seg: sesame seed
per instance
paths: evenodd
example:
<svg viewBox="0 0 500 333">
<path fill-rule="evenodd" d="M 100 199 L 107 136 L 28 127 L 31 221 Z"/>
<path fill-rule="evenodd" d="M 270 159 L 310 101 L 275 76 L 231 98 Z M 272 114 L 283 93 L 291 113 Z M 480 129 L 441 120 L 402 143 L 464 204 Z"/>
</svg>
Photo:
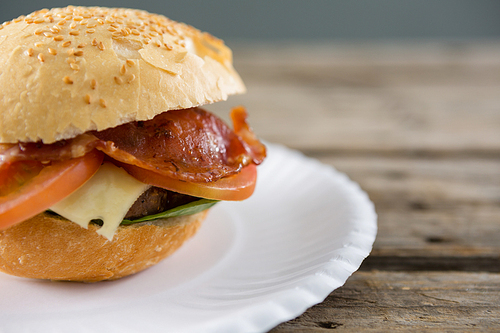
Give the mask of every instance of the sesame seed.
<svg viewBox="0 0 500 333">
<path fill-rule="evenodd" d="M 124 81 L 120 78 L 115 76 L 114 79 L 117 84 L 121 85 L 123 82 Z"/>
<path fill-rule="evenodd" d="M 71 64 L 70 62 L 70 68 L 76 71 L 78 71 L 80 68 L 77 64 L 72 62 Z"/>
<path fill-rule="evenodd" d="M 76 27 L 76 23 L 74 22 L 70 24 L 69 28 L 71 29 L 75 29 Z"/>
<path fill-rule="evenodd" d="M 97 23 L 96 22 L 92 22 L 88 24 L 87 25 L 88 28 L 93 28 L 97 26 Z"/>
<path fill-rule="evenodd" d="M 171 49 L 172 51 L 173 47 L 167 44 L 165 44 L 166 49 L 170 51 Z"/>
<path fill-rule="evenodd" d="M 45 19 L 43 18 L 38 18 L 34 20 L 34 23 L 38 24 L 46 22 L 45 21 Z"/>
<path fill-rule="evenodd" d="M 72 48 L 67 51 L 67 52 L 69 56 L 73 55 L 75 53 L 73 48 Z"/>
<path fill-rule="evenodd" d="M 82 21 L 84 18 L 81 16 L 75 16 L 73 19 L 73 20 L 79 22 L 77 21 Z"/>
<path fill-rule="evenodd" d="M 92 79 L 90 83 L 90 86 L 92 90 L 96 90 L 95 89 L 97 85 L 97 81 L 94 79 Z"/>
<path fill-rule="evenodd" d="M 33 45 L 36 47 L 42 47 L 44 44 L 42 42 L 38 42 Z"/>
<path fill-rule="evenodd" d="M 82 50 L 79 50 L 73 53 L 75 54 L 73 55 L 78 56 L 83 56 L 83 54 L 84 54 Z"/>
<path fill-rule="evenodd" d="M 81 25 L 87 25 L 88 24 L 88 20 L 86 19 L 85 19 L 81 21 L 80 24 Z"/>
<path fill-rule="evenodd" d="M 54 41 L 61 41 L 65 38 L 61 35 L 56 36 L 54 37 Z"/>
<path fill-rule="evenodd" d="M 129 59 L 127 59 L 126 62 L 126 64 L 130 67 L 134 66 L 135 63 L 133 63 L 135 62 Z"/>
<path fill-rule="evenodd" d="M 49 32 L 45 32 L 42 34 L 46 37 L 52 37 L 52 34 Z"/>
<path fill-rule="evenodd" d="M 104 42 L 99 42 L 98 47 L 102 52 L 105 48 L 104 44 L 102 43 Z"/>
<path fill-rule="evenodd" d="M 44 55 L 41 53 L 39 53 L 38 56 L 39 61 L 43 63 L 45 60 Z"/>
<path fill-rule="evenodd" d="M 75 36 L 79 35 L 81 33 L 77 30 L 73 30 L 68 34 Z"/>
<path fill-rule="evenodd" d="M 64 47 L 68 47 L 71 43 L 71 41 L 64 41 L 66 42 L 62 43 L 63 48 Z"/>
<path fill-rule="evenodd" d="M 86 45 L 86 43 L 82 43 L 77 46 L 79 48 L 84 48 Z"/>
<path fill-rule="evenodd" d="M 91 43 L 93 46 L 97 46 L 98 44 L 97 40 L 94 38 Z"/>
<path fill-rule="evenodd" d="M 134 74 L 131 74 L 127 80 L 127 83 L 130 83 L 134 81 L 136 77 Z"/>
<path fill-rule="evenodd" d="M 91 104 L 91 96 L 88 94 L 87 93 L 84 97 L 84 99 L 87 104 Z"/>
<path fill-rule="evenodd" d="M 91 34 L 95 32 L 95 29 L 90 29 L 86 30 L 86 33 Z"/>
<path fill-rule="evenodd" d="M 33 50 L 34 49 L 30 48 L 28 49 L 24 52 L 25 54 L 26 55 L 31 57 L 33 54 Z"/>
<path fill-rule="evenodd" d="M 122 36 L 122 33 L 119 31 L 114 32 L 112 33 L 112 37 L 114 37 L 114 38 Z"/>
<path fill-rule="evenodd" d="M 140 32 L 136 29 L 132 29 L 131 32 L 132 34 L 138 36 L 136 35 L 140 35 Z"/>
<path fill-rule="evenodd" d="M 97 19 L 97 22 L 102 25 L 104 24 L 104 21 L 101 19 Z"/>
<path fill-rule="evenodd" d="M 57 55 L 57 51 L 56 50 L 52 48 L 48 48 L 48 52 L 52 55 Z"/>
<path fill-rule="evenodd" d="M 101 98 L 99 101 L 100 106 L 104 108 L 106 108 L 106 104 L 105 100 Z"/>
<path fill-rule="evenodd" d="M 67 63 L 71 65 L 72 63 L 76 63 L 76 59 L 72 57 L 68 57 L 66 60 Z"/>
<path fill-rule="evenodd" d="M 127 71 L 126 65 L 125 64 L 121 66 L 120 71 L 120 72 L 123 76 Z"/>
<path fill-rule="evenodd" d="M 55 26 L 53 27 L 49 30 L 53 33 L 59 33 L 61 29 L 59 27 Z"/>
<path fill-rule="evenodd" d="M 45 31 L 41 28 L 39 28 L 35 30 L 34 33 L 36 35 L 40 35 Z"/>
<path fill-rule="evenodd" d="M 60 26 L 65 25 L 66 21 L 64 20 L 62 20 L 58 22 L 58 23 L 56 24 Z"/>
<path fill-rule="evenodd" d="M 116 28 L 112 27 L 108 27 L 107 30 L 111 32 L 115 32 L 118 30 Z"/>
<path fill-rule="evenodd" d="M 63 81 L 67 84 L 73 84 L 73 81 L 69 76 L 65 76 L 63 79 Z"/>
</svg>

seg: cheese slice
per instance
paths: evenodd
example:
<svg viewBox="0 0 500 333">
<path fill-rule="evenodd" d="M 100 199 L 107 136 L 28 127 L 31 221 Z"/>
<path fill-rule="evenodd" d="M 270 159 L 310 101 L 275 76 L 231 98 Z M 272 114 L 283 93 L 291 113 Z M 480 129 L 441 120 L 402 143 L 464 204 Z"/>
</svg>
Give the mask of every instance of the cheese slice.
<svg viewBox="0 0 500 333">
<path fill-rule="evenodd" d="M 87 181 L 84 185 L 67 197 L 50 208 L 51 210 L 73 222 L 78 224 L 84 228 L 88 228 L 89 222 L 94 219 L 99 219 L 103 221 L 103 226 L 96 232 L 112 241 L 112 239 L 116 230 L 130 208 L 141 194 L 147 190 L 150 186 L 139 181 L 132 177 L 124 170 L 106 161 L 99 169 L 93 177 Z"/>
</svg>

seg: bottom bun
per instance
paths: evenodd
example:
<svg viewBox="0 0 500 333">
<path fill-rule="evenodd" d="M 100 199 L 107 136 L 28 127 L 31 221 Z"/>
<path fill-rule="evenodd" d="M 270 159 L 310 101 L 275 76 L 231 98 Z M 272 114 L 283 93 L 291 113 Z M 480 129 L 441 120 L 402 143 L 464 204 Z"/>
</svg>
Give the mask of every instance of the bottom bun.
<svg viewBox="0 0 500 333">
<path fill-rule="evenodd" d="M 43 213 L 0 232 L 0 271 L 17 276 L 30 278 L 87 282 L 95 282 L 105 280 L 113 280 L 139 272 L 157 263 L 174 252 L 188 239 L 196 233 L 207 214 L 206 210 L 197 214 L 135 224 L 127 226 L 120 226 L 111 242 L 95 232 L 100 227 L 91 223 L 87 230 L 55 214 Z"/>
</svg>

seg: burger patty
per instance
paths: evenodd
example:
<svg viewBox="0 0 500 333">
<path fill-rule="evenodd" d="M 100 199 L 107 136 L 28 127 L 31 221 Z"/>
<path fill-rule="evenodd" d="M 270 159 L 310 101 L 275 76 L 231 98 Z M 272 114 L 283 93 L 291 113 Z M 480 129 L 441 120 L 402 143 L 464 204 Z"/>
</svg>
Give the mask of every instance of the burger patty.
<svg viewBox="0 0 500 333">
<path fill-rule="evenodd" d="M 199 198 L 174 192 L 164 189 L 156 187 L 151 187 L 140 196 L 131 207 L 127 213 L 124 219 L 134 220 L 146 216 L 160 213 L 173 208 L 198 200 Z"/>
</svg>

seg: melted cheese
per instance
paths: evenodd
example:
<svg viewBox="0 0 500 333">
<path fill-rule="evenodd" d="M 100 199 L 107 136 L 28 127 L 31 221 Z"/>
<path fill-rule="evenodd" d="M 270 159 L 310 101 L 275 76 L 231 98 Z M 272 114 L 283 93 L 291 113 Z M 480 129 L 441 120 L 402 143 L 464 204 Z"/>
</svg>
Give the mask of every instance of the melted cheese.
<svg viewBox="0 0 500 333">
<path fill-rule="evenodd" d="M 112 239 L 116 230 L 130 208 L 140 195 L 151 186 L 140 182 L 128 174 L 127 172 L 111 163 L 105 162 L 92 178 L 88 180 L 85 184 L 69 196 L 64 199 L 53 206 L 50 209 L 69 220 L 78 224 L 84 228 L 88 228 L 88 223 L 94 219 L 101 219 L 104 225 L 96 232 L 112 241 Z"/>
</svg>

